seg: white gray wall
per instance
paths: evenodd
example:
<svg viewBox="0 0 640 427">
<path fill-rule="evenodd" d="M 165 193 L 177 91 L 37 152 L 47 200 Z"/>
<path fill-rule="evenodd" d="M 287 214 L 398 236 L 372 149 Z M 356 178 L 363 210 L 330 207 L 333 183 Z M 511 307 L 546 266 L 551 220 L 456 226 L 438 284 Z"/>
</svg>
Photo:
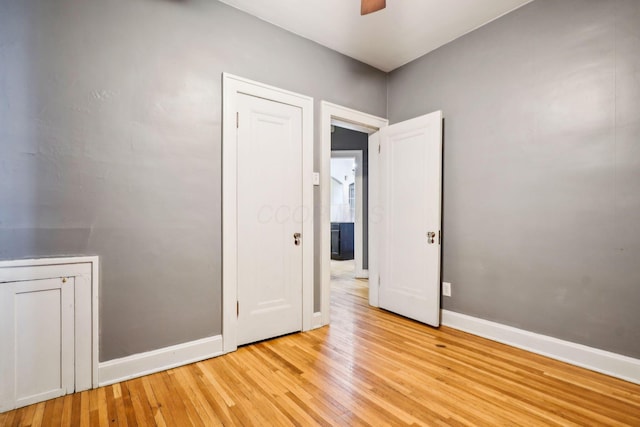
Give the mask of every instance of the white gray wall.
<svg viewBox="0 0 640 427">
<path fill-rule="evenodd" d="M 635 357 L 640 357 L 640 0 L 538 0 L 389 74 L 388 114 L 392 123 L 442 108 L 445 114 L 443 279 L 453 283 L 453 298 L 444 298 L 443 308 Z"/>
<path fill-rule="evenodd" d="M 101 361 L 217 334 L 221 332 L 220 229 L 221 72 L 229 72 L 315 97 L 318 111 L 321 98 L 380 116 L 387 116 L 385 74 L 211 0 L 0 0 L 0 259 L 96 254 L 102 258 Z M 446 114 L 444 232 L 444 279 L 453 282 L 453 297 L 444 301 L 445 308 L 640 358 L 640 2 L 633 0 L 538 0 L 390 74 L 389 81 L 389 116 L 395 122 L 441 108 Z"/>
<path fill-rule="evenodd" d="M 386 74 L 212 0 L 0 0 L 0 259 L 92 254 L 101 256 L 100 360 L 104 361 L 221 333 L 221 72 L 228 72 L 315 97 L 317 114 L 321 98 L 380 116 L 386 115 Z"/>
</svg>

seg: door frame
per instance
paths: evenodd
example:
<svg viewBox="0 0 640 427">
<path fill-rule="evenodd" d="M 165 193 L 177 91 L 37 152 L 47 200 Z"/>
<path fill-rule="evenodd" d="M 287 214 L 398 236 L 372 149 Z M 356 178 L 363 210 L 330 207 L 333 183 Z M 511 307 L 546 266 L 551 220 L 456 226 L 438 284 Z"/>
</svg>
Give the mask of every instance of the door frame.
<svg viewBox="0 0 640 427">
<path fill-rule="evenodd" d="M 328 325 L 330 321 L 330 178 L 331 138 L 331 124 L 349 129 L 371 134 L 388 125 L 389 120 L 322 100 L 320 108 L 321 121 L 320 174 L 321 180 L 320 193 L 321 201 L 320 224 L 320 251 L 319 258 L 320 272 L 321 302 L 320 306 L 322 325 Z M 371 190 L 372 166 L 369 162 L 369 187 Z M 376 260 L 372 259 L 370 250 L 369 255 L 369 271 Z M 369 224 L 369 245 L 371 249 L 371 224 Z"/>
<path fill-rule="evenodd" d="M 363 189 L 363 150 L 331 150 L 331 159 L 336 158 L 354 158 L 358 166 L 355 175 L 355 203 L 354 236 L 354 250 L 355 272 L 356 278 L 368 278 L 368 271 L 363 268 L 364 258 L 364 242 Z"/>
<path fill-rule="evenodd" d="M 245 94 L 298 107 L 302 109 L 302 201 L 303 205 L 302 240 L 303 259 L 302 264 L 302 331 L 311 329 L 313 317 L 313 290 L 314 236 L 313 172 L 313 98 L 243 78 L 227 73 L 223 73 L 222 150 L 222 330 L 223 352 L 228 353 L 237 349 L 237 236 L 235 231 L 237 227 L 237 207 L 236 203 L 237 189 L 237 154 L 233 144 L 237 139 L 236 113 L 239 94 Z"/>
</svg>

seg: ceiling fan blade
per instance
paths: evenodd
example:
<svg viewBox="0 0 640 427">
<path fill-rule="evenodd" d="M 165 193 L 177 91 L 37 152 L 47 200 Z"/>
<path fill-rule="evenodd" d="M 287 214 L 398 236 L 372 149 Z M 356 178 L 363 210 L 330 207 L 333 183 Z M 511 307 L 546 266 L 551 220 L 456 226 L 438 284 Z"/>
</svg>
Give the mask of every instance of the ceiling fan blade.
<svg viewBox="0 0 640 427">
<path fill-rule="evenodd" d="M 371 13 L 384 9 L 386 6 L 386 0 L 361 0 L 361 15 L 365 15 Z"/>
</svg>

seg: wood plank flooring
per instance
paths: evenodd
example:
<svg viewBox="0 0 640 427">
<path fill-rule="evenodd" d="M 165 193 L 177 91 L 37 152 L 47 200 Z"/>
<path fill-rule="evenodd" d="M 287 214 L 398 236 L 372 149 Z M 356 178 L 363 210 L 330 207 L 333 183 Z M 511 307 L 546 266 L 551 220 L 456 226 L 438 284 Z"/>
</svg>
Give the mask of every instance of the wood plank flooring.
<svg viewBox="0 0 640 427">
<path fill-rule="evenodd" d="M 235 353 L 133 380 L 44 402 L 0 415 L 0 426 L 34 425 L 111 426 L 214 426 L 218 425 L 381 426 L 385 425 L 482 426 L 547 426 L 560 425 L 593 426 L 640 425 L 640 386 L 625 382 L 444 327 L 436 330 L 381 310 L 368 307 L 360 283 L 333 288 L 331 326 L 242 347 Z"/>
</svg>

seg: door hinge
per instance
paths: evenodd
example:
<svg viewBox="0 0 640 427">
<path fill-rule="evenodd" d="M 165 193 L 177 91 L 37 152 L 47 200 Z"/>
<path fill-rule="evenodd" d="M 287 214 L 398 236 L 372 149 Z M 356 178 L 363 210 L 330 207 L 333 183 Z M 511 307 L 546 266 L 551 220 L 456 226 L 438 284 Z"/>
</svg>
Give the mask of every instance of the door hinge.
<svg viewBox="0 0 640 427">
<path fill-rule="evenodd" d="M 381 151 L 381 146 L 379 143 L 378 149 L 378 153 L 382 152 Z"/>
<path fill-rule="evenodd" d="M 237 301 L 237 317 L 239 317 L 239 301 Z"/>
<path fill-rule="evenodd" d="M 380 287 L 381 283 L 381 279 L 379 275 L 378 277 L 378 287 Z"/>
<path fill-rule="evenodd" d="M 237 112 L 236 115 L 236 127 L 239 128 L 239 112 Z"/>
</svg>

